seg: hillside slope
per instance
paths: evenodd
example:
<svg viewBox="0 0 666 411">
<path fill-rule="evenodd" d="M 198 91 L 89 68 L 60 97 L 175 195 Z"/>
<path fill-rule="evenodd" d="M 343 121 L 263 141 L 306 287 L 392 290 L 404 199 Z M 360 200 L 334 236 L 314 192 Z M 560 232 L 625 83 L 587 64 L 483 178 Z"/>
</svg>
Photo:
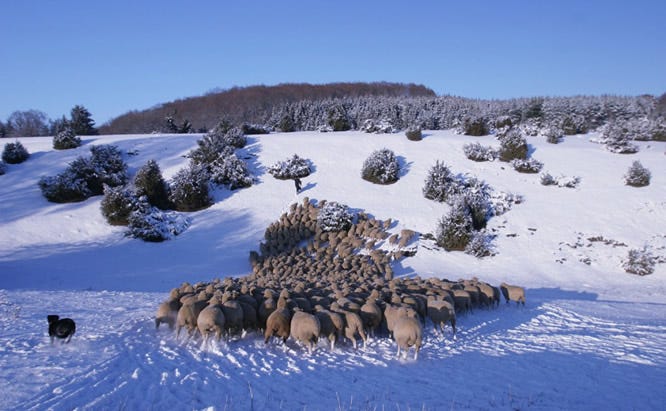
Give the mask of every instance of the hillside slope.
<svg viewBox="0 0 666 411">
<path fill-rule="evenodd" d="M 257 179 L 255 186 L 237 191 L 217 190 L 215 206 L 190 214 L 190 229 L 168 242 L 153 244 L 126 237 L 123 228 L 107 225 L 99 210 L 100 197 L 73 204 L 51 204 L 42 197 L 36 183 L 41 175 L 54 175 L 93 144 L 111 143 L 132 154 L 126 158 L 132 172 L 150 159 L 156 159 L 166 177 L 173 176 L 188 160 L 182 156 L 195 146 L 198 135 L 123 135 L 90 137 L 76 150 L 53 151 L 50 138 L 20 139 L 32 155 L 26 163 L 9 166 L 0 183 L 0 390 L 5 409 L 309 409 L 600 409 L 659 409 L 666 399 L 662 388 L 666 380 L 666 264 L 656 264 L 654 273 L 643 278 L 625 273 L 620 266 L 629 249 L 649 245 L 657 257 L 666 256 L 666 142 L 639 142 L 641 151 L 634 155 L 613 155 L 586 135 L 571 136 L 555 146 L 540 138 L 528 138 L 532 154 L 553 175 L 579 176 L 582 180 L 576 189 L 542 186 L 537 175 L 521 174 L 502 162 L 474 163 L 463 156 L 462 145 L 469 142 L 497 145 L 492 137 L 477 138 L 441 131 L 427 132 L 421 142 L 408 141 L 403 134 L 379 135 L 359 133 L 294 133 L 251 136 L 241 156 L 247 159 Z M 521 194 L 525 201 L 490 221 L 497 256 L 481 259 L 437 249 L 429 240 L 420 239 L 416 255 L 395 263 L 396 275 L 458 279 L 476 276 L 495 285 L 507 280 L 527 287 L 527 307 L 504 306 L 460 316 L 455 340 L 449 328 L 443 338 L 426 325 L 426 340 L 418 361 L 397 359 L 392 341 L 377 337 L 357 352 L 347 343 L 330 352 L 322 342 L 311 357 L 295 342 L 265 347 L 261 337 L 253 332 L 240 339 L 202 347 L 199 339 L 177 341 L 167 329 L 154 330 L 153 313 L 170 289 L 185 281 L 194 282 L 250 273 L 248 252 L 257 249 L 267 226 L 302 198 L 337 201 L 381 219 L 391 218 L 398 222 L 394 229 L 410 228 L 423 234 L 432 232 L 449 206 L 425 199 L 421 192 L 426 175 L 436 160 L 442 160 L 456 173 L 470 173 L 488 182 L 498 192 Z M 403 165 L 399 182 L 385 187 L 360 179 L 361 164 L 372 151 L 385 147 L 394 151 Z M 303 180 L 304 192 L 295 196 L 293 182 L 274 179 L 265 168 L 296 153 L 313 161 L 315 172 Z M 49 346 L 45 316 L 54 313 L 77 319 L 78 331 L 70 345 Z M 635 159 L 652 171 L 652 184 L 642 188 L 625 187 L 622 176 Z"/>
</svg>

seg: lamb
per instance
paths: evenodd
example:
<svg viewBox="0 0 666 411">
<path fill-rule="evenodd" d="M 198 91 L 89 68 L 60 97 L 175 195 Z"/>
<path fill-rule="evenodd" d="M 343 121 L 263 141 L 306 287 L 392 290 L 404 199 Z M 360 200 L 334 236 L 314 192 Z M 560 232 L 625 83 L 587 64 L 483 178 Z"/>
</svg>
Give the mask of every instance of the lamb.
<svg viewBox="0 0 666 411">
<path fill-rule="evenodd" d="M 456 331 L 456 318 L 454 306 L 447 301 L 441 300 L 430 300 L 428 303 L 428 316 L 433 323 L 435 330 L 444 335 L 443 328 L 447 322 L 450 322 L 455 336 Z"/>
<path fill-rule="evenodd" d="M 290 326 L 290 336 L 296 340 L 306 345 L 310 354 L 314 351 L 317 342 L 320 335 L 321 326 L 317 316 L 298 310 L 294 312 L 294 313 L 291 319 Z"/>
<path fill-rule="evenodd" d="M 264 335 L 265 339 L 265 344 L 267 344 L 272 336 L 277 336 L 282 338 L 284 344 L 290 335 L 290 327 L 291 315 L 289 309 L 285 307 L 277 309 L 270 314 L 267 320 L 266 327 Z"/>
<path fill-rule="evenodd" d="M 161 323 L 167 324 L 172 331 L 174 329 L 178 312 L 182 304 L 178 298 L 170 298 L 170 299 L 160 304 L 157 310 L 155 319 L 156 329 L 158 329 Z"/>
<path fill-rule="evenodd" d="M 217 300 L 211 300 L 210 304 L 201 311 L 197 319 L 197 327 L 203 338 L 203 342 L 205 345 L 211 332 L 215 332 L 218 342 L 221 338 L 225 323 L 225 318 L 222 309 Z"/>
<path fill-rule="evenodd" d="M 523 287 L 513 285 L 509 285 L 504 282 L 500 285 L 501 291 L 505 299 L 507 304 L 511 301 L 516 301 L 519 305 L 521 302 L 524 307 L 525 303 L 525 291 Z"/>
<path fill-rule="evenodd" d="M 421 324 L 416 318 L 404 316 L 401 316 L 397 321 L 394 328 L 394 338 L 398 347 L 397 356 L 400 357 L 401 349 L 405 351 L 405 356 L 407 356 L 410 347 L 414 346 L 415 351 L 414 358 L 416 361 L 422 342 L 423 330 Z"/>
</svg>

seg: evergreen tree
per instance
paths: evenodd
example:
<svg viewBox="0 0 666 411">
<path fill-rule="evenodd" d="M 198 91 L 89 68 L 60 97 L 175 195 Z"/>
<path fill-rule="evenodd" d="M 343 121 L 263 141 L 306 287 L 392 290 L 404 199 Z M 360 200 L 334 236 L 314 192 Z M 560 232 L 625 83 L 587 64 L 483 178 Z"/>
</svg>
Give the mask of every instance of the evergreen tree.
<svg viewBox="0 0 666 411">
<path fill-rule="evenodd" d="M 170 208 L 168 186 L 162 176 L 159 166 L 155 160 L 150 160 L 139 169 L 134 179 L 134 184 L 137 196 L 146 196 L 148 202 L 152 205 L 160 209 L 165 210 Z"/>
<path fill-rule="evenodd" d="M 75 105 L 71 110 L 71 116 L 70 125 L 76 135 L 96 135 L 98 132 L 94 126 L 95 122 L 92 118 L 91 113 L 84 107 L 80 105 Z"/>
<path fill-rule="evenodd" d="M 4 148 L 2 155 L 2 159 L 5 163 L 12 164 L 18 164 L 23 162 L 28 159 L 29 155 L 30 155 L 26 148 L 22 144 L 21 142 L 17 141 L 13 143 L 7 143 Z"/>
</svg>

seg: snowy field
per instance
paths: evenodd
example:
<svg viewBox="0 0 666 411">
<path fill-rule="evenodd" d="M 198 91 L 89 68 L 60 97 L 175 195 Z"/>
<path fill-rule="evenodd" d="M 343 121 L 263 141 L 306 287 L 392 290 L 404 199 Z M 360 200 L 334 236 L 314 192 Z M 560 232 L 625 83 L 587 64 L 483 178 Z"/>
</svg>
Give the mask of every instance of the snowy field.
<svg viewBox="0 0 666 411">
<path fill-rule="evenodd" d="M 155 158 L 167 179 L 188 163 L 184 155 L 195 146 L 200 135 L 89 136 L 78 150 L 53 151 L 50 138 L 19 139 L 32 155 L 25 163 L 9 166 L 0 179 L 0 394 L 3 399 L 0 409 L 17 410 L 122 409 L 311 410 L 574 409 L 663 410 L 666 399 L 666 264 L 656 264 L 654 273 L 644 278 L 625 273 L 620 265 L 630 249 L 648 246 L 656 257 L 666 258 L 666 143 L 638 142 L 641 152 L 631 155 L 612 154 L 591 140 L 595 135 L 568 136 L 560 145 L 548 144 L 543 137 L 527 137 L 533 154 L 550 174 L 581 177 L 577 189 L 541 186 L 538 175 L 517 173 L 506 162 L 472 162 L 463 155 L 462 144 L 473 142 L 498 146 L 495 138 L 460 136 L 448 131 L 434 131 L 419 142 L 408 141 L 403 134 L 376 135 L 357 132 L 329 133 L 307 132 L 250 136 L 239 156 L 247 158 L 258 182 L 247 190 L 217 190 L 213 207 L 189 214 L 191 226 L 177 238 L 157 245 L 125 237 L 123 228 L 108 225 L 100 212 L 100 196 L 75 204 L 49 204 L 36 186 L 40 176 L 57 174 L 93 144 L 115 144 L 124 152 L 131 172 Z M 496 286 L 503 281 L 526 286 L 527 306 L 519 308 L 512 304 L 459 316 L 457 338 L 436 336 L 428 323 L 419 360 L 397 358 L 393 342 L 377 337 L 359 351 L 344 343 L 331 353 L 322 341 L 312 356 L 294 341 L 266 347 L 260 336 L 252 332 L 241 339 L 202 346 L 199 339 L 178 342 L 168 329 L 154 330 L 154 309 L 184 280 L 193 283 L 249 273 L 248 251 L 257 250 L 267 226 L 303 198 L 341 202 L 378 218 L 397 220 L 396 233 L 405 228 L 431 234 L 449 206 L 425 199 L 421 193 L 427 172 L 440 159 L 455 173 L 470 173 L 486 181 L 496 191 L 523 195 L 525 201 L 490 221 L 497 256 L 482 259 L 436 249 L 430 241 L 420 240 L 416 255 L 399 261 L 394 268 L 397 276 L 439 277 L 454 280 L 475 276 Z M 386 147 L 397 153 L 402 166 L 400 181 L 388 186 L 374 185 L 359 178 L 362 164 L 372 151 Z M 266 168 L 295 154 L 313 161 L 315 172 L 303 180 L 304 191 L 295 197 L 293 182 L 273 179 Z M 78 331 L 69 345 L 49 344 L 46 314 L 58 314 L 76 319 Z M 639 189 L 624 185 L 623 176 L 635 159 L 652 171 L 651 185 Z"/>
</svg>

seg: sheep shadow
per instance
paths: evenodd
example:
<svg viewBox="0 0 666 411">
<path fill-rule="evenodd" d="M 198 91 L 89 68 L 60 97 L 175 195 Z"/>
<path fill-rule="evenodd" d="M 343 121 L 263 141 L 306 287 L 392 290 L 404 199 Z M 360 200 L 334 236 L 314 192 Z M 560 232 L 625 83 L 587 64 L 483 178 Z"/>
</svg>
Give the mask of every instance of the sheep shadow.
<svg viewBox="0 0 666 411">
<path fill-rule="evenodd" d="M 308 182 L 304 187 L 303 186 L 299 192 L 299 194 L 310 190 L 316 187 L 318 183 L 314 182 Z"/>
</svg>

